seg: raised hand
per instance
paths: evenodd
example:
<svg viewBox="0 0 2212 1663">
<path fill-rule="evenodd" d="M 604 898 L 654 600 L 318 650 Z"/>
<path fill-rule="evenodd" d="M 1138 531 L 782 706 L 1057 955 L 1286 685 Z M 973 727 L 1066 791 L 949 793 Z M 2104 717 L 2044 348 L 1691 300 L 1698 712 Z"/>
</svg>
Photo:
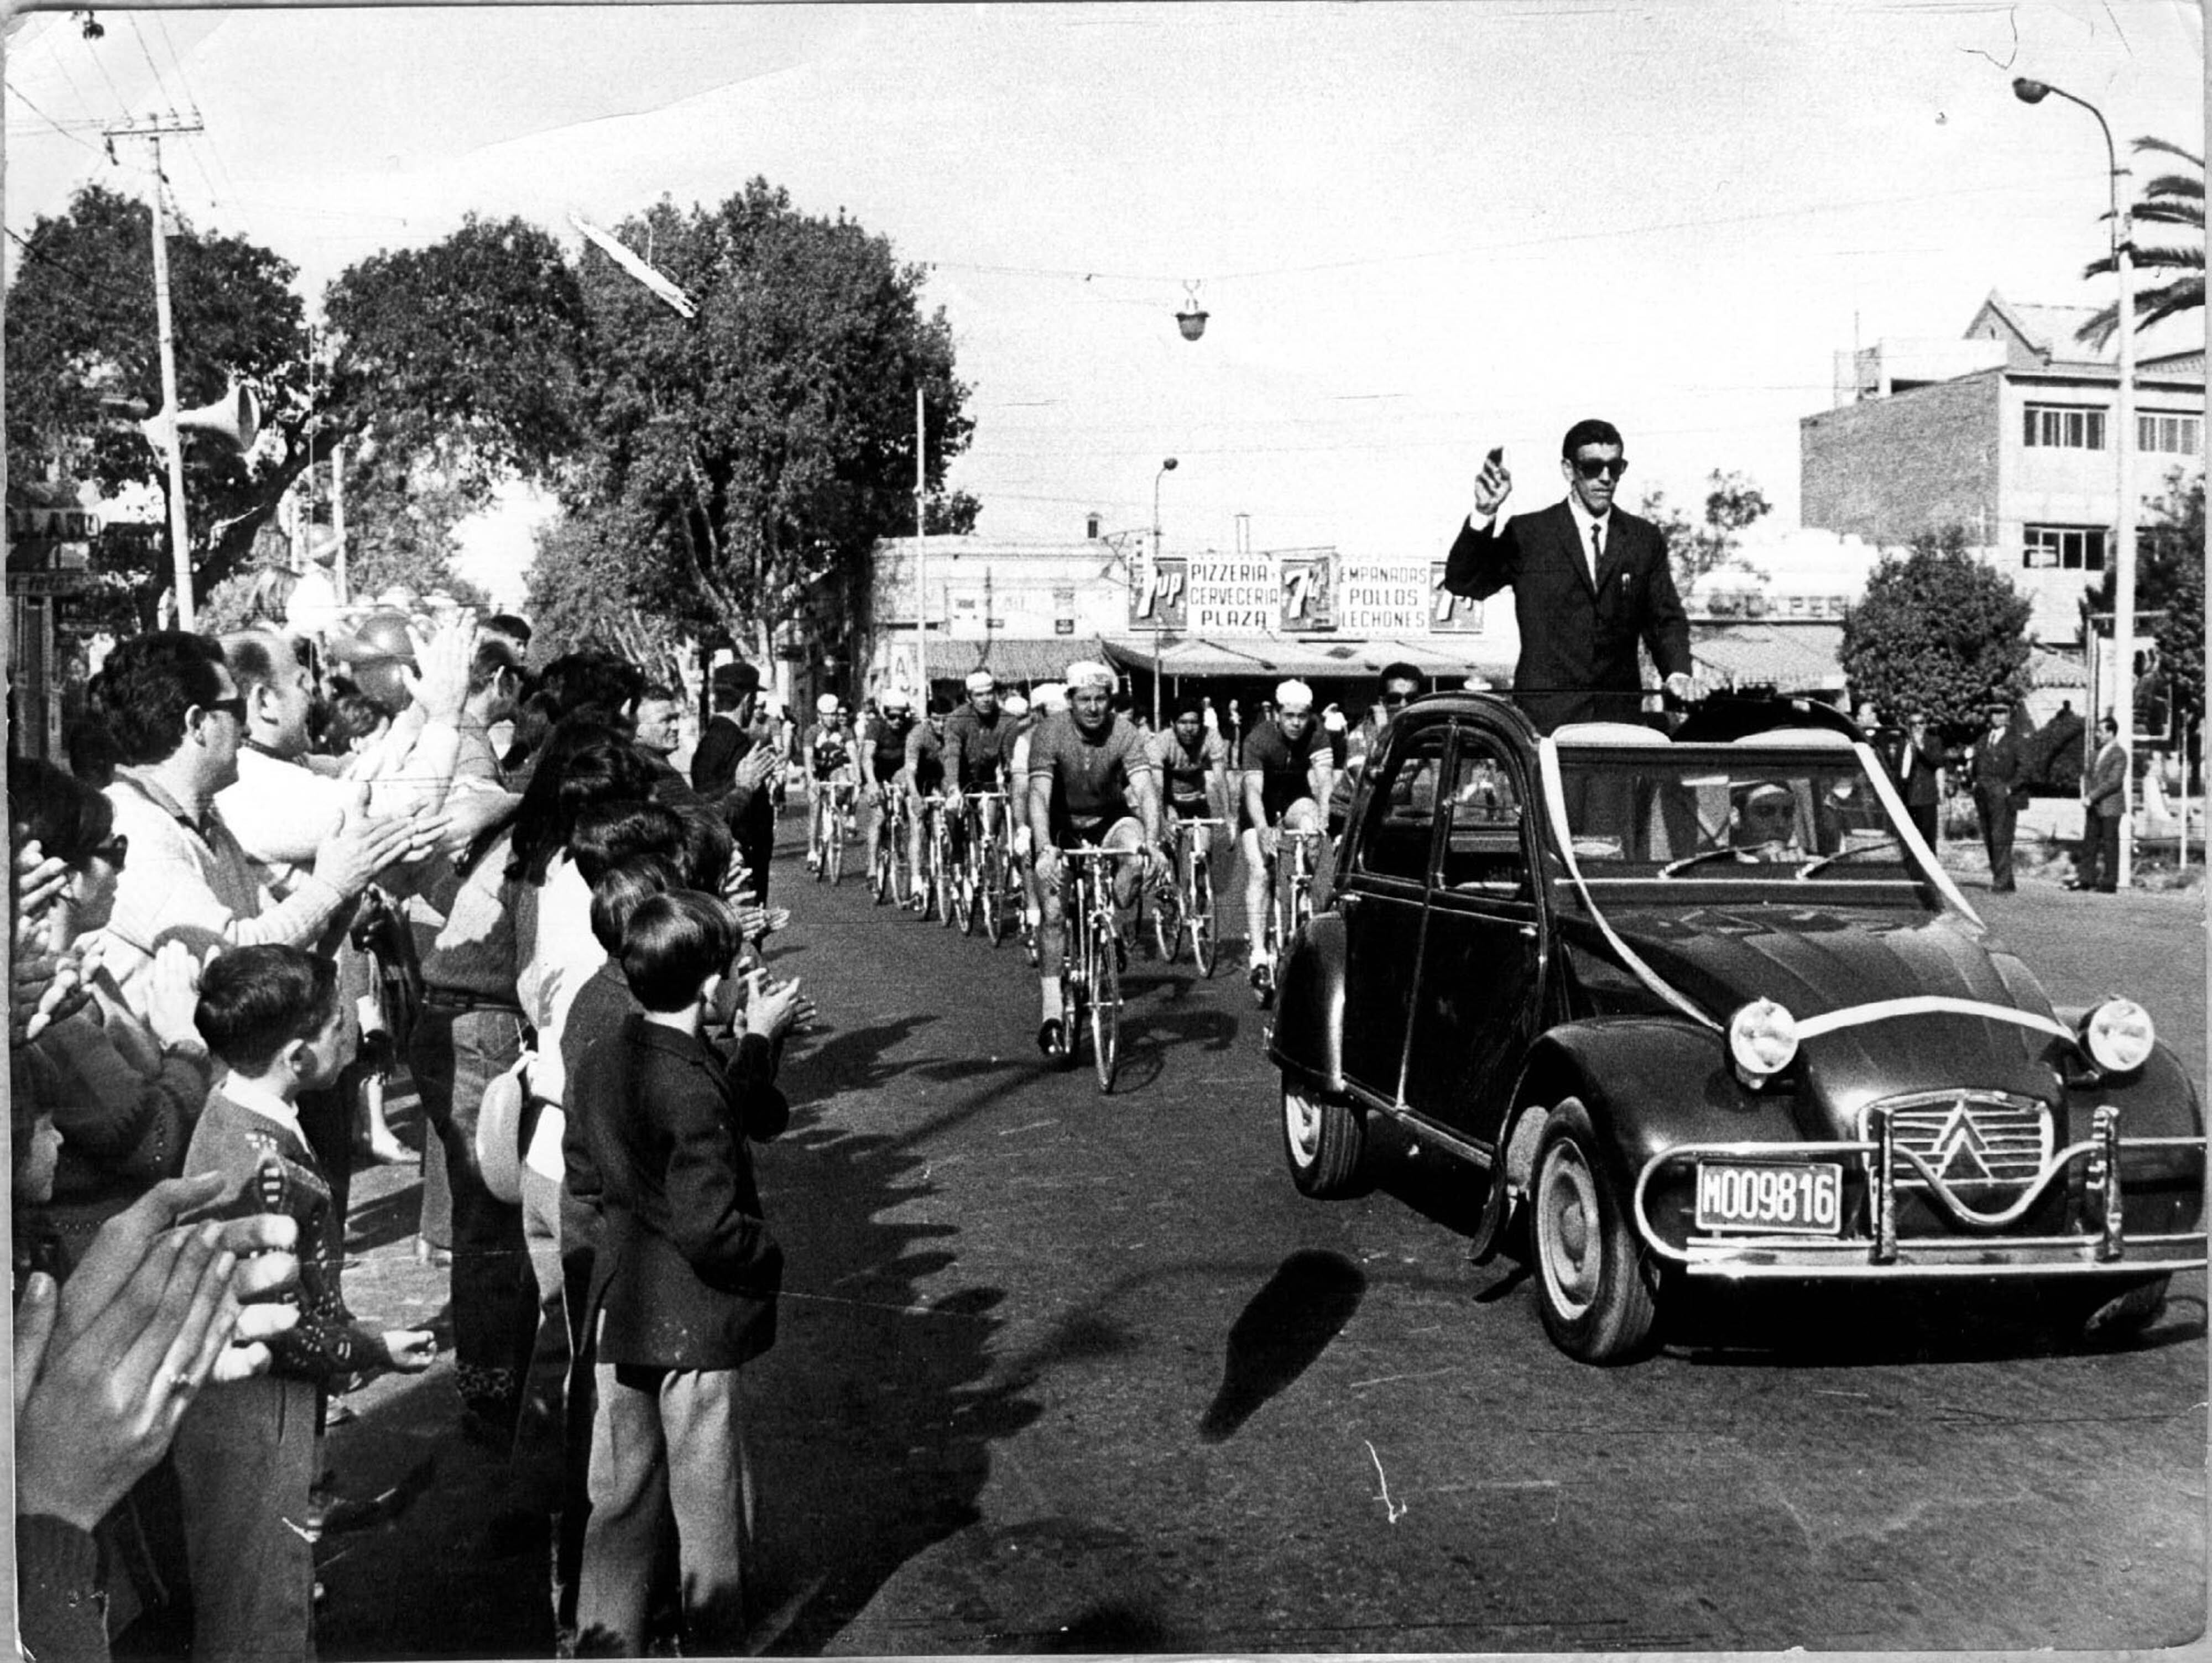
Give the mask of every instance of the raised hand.
<svg viewBox="0 0 2212 1663">
<path fill-rule="evenodd" d="M 379 820 L 356 819 L 349 814 L 318 851 L 313 869 L 314 875 L 349 897 L 359 895 L 378 872 L 404 855 L 413 833 L 414 822 L 409 816 Z"/>
<path fill-rule="evenodd" d="M 476 644 L 476 627 L 473 611 L 464 609 L 426 640 L 410 627 L 409 633 L 417 670 L 401 665 L 400 673 L 428 720 L 456 724 L 464 710 Z"/>
<path fill-rule="evenodd" d="M 14 859 L 14 877 L 18 919 L 31 920 L 40 916 L 61 895 L 68 884 L 70 871 L 67 864 L 58 858 L 46 858 L 37 839 L 27 840 Z"/>
<path fill-rule="evenodd" d="M 1486 515 L 1495 515 L 1510 493 L 1511 476 L 1504 464 L 1503 446 L 1492 448 L 1487 455 L 1474 486 L 1474 501 L 1476 513 Z"/>
<path fill-rule="evenodd" d="M 179 940 L 165 942 L 155 955 L 145 987 L 148 1025 L 166 1048 L 201 1044 L 195 1021 L 201 966 L 191 949 Z"/>
</svg>

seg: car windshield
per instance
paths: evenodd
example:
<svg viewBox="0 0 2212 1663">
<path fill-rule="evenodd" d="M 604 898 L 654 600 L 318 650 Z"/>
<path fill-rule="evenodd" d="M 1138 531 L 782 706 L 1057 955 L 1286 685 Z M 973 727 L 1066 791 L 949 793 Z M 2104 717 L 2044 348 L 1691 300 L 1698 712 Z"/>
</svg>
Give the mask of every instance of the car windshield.
<svg viewBox="0 0 2212 1663">
<path fill-rule="evenodd" d="M 1736 744 L 1642 750 L 1628 754 L 1560 752 L 1563 801 L 1576 864 L 1590 883 L 1663 880 L 1671 883 L 1917 884 L 1923 876 L 1855 752 L 1838 747 L 1812 752 Z"/>
</svg>

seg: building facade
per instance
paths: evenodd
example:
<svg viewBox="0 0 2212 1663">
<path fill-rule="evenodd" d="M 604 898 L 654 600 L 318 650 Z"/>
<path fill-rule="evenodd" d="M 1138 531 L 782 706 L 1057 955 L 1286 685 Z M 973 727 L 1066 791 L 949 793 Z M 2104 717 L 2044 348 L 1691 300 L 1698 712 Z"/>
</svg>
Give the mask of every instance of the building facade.
<svg viewBox="0 0 2212 1663">
<path fill-rule="evenodd" d="M 2117 520 L 2117 349 L 2095 351 L 2074 339 L 2091 309 L 2011 305 L 1993 292 L 1957 342 L 1887 341 L 1838 357 L 1835 407 L 1801 420 L 1802 523 L 1892 547 L 1955 523 L 1980 558 L 2004 571 L 2033 605 L 2031 632 L 2039 642 L 2078 640 L 2083 591 L 2101 583 Z M 2136 490 L 2147 504 L 2163 499 L 2176 473 L 2185 483 L 2204 474 L 2204 356 L 2201 317 L 2192 313 L 2138 334 L 2136 391 Z"/>
</svg>

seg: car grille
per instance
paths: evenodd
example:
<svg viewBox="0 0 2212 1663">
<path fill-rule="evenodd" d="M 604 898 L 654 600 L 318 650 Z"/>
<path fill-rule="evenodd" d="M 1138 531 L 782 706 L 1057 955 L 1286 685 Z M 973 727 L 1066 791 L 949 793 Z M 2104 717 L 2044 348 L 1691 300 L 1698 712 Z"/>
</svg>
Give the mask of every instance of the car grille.
<svg viewBox="0 0 2212 1663">
<path fill-rule="evenodd" d="M 1881 1109 L 1890 1114 L 1896 1148 L 1917 1154 L 1954 1193 L 1963 1197 L 2022 1188 L 2040 1175 L 2052 1150 L 2053 1124 L 2046 1107 L 2035 1100 L 2006 1094 L 1953 1091 L 1911 1095 L 1883 1100 L 1861 1111 L 1861 1136 L 1870 1138 L 1873 1111 Z M 1916 1169 L 1899 1161 L 1896 1177 L 1900 1188 L 1928 1188 Z"/>
</svg>

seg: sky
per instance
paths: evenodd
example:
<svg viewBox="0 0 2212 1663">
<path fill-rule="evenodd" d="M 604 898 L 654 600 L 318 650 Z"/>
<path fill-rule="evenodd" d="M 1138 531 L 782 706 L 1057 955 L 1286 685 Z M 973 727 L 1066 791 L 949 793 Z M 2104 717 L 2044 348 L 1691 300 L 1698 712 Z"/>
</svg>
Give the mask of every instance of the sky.
<svg viewBox="0 0 2212 1663">
<path fill-rule="evenodd" d="M 1504 446 L 1520 509 L 1555 499 L 1559 436 L 1577 417 L 1602 414 L 1625 431 L 1629 507 L 1651 489 L 1693 505 L 1715 468 L 1744 472 L 1796 524 L 1798 420 L 1831 404 L 1835 353 L 1888 337 L 1957 337 L 1991 290 L 2025 303 L 2099 305 L 2112 289 L 2081 274 L 2106 249 L 2106 154 L 2086 111 L 2013 97 L 2014 74 L 2049 81 L 2100 106 L 2120 144 L 2153 134 L 2203 153 L 2205 88 L 2201 11 L 2175 0 L 1461 0 L 1455 4 L 773 5 L 105 11 L 97 42 L 61 14 L 30 17 L 7 40 L 5 225 L 18 237 L 87 179 L 143 191 L 147 147 L 100 136 L 126 117 L 198 113 L 205 131 L 167 145 L 170 189 L 195 224 L 252 237 L 295 264 L 309 304 L 352 262 L 447 235 L 467 212 L 526 216 L 576 247 L 569 213 L 611 225 L 660 197 L 711 204 L 763 175 L 810 213 L 847 213 L 928 270 L 924 296 L 951 319 L 976 430 L 951 481 L 981 498 L 985 536 L 1075 539 L 1094 511 L 1113 531 L 1159 524 L 1168 552 L 1232 546 L 1242 513 L 1255 549 L 1331 545 L 1360 558 L 1441 553 L 1489 446 Z M 516 499 L 471 537 L 471 574 L 509 598 L 519 594 L 532 503 Z M 1202 340 L 1183 341 L 1174 315 L 1194 301 L 1210 314 Z"/>
</svg>

